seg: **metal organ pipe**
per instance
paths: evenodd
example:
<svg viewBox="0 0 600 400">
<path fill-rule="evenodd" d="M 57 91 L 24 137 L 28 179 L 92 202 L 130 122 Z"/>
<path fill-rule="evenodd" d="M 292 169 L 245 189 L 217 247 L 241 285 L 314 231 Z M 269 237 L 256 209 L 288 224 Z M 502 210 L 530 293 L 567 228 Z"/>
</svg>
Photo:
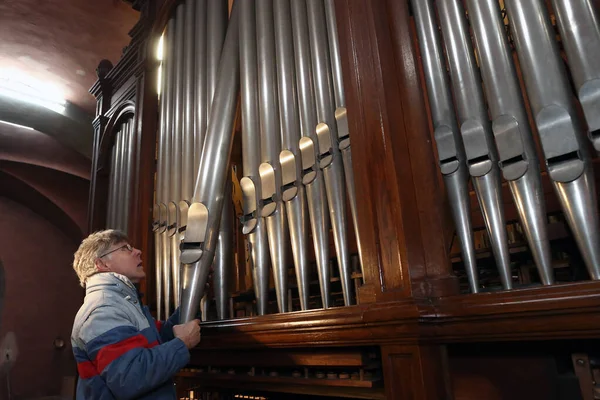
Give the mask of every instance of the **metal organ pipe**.
<svg viewBox="0 0 600 400">
<path fill-rule="evenodd" d="M 554 283 L 551 254 L 547 231 L 546 210 L 538 160 L 516 72 L 497 0 L 467 0 L 471 24 L 474 30 L 476 46 L 480 57 L 480 64 L 492 120 L 492 127 L 499 154 L 499 164 L 504 177 L 508 182 L 524 231 L 535 261 L 542 283 L 548 285 Z"/>
<path fill-rule="evenodd" d="M 282 174 L 282 184 L 281 191 L 283 200 L 285 201 L 297 282 L 301 309 L 308 310 L 309 292 L 309 263 L 307 253 L 308 229 L 308 218 L 305 191 L 299 180 L 302 172 L 299 148 L 300 132 L 296 93 L 295 73 L 291 24 L 290 4 L 288 0 L 275 0 L 274 5 L 274 15 L 276 58 L 281 132 L 281 144 L 282 150 L 279 156 Z"/>
<path fill-rule="evenodd" d="M 261 163 L 259 167 L 259 173 L 261 177 L 261 190 L 262 216 L 266 218 L 267 232 L 277 300 L 279 312 L 288 312 L 287 250 L 289 239 L 285 207 L 281 195 L 282 178 L 279 160 L 281 146 L 279 116 L 277 105 L 277 93 L 275 63 L 275 44 L 273 24 L 273 0 L 256 0 L 256 25 L 258 65 L 259 103 L 259 113 L 261 144 Z"/>
<path fill-rule="evenodd" d="M 511 22 L 517 54 L 522 68 L 527 93 L 541 141 L 549 176 L 554 186 L 569 225 L 577 242 L 590 275 L 595 280 L 600 279 L 600 243 L 596 192 L 590 155 L 586 147 L 584 127 L 578 116 L 570 92 L 566 72 L 559 53 L 545 5 L 539 0 L 505 0 L 509 18 Z"/>
<path fill-rule="evenodd" d="M 334 1 L 332 0 L 325 0 L 325 11 L 329 44 L 335 104 L 335 115 L 339 145 L 342 156 L 347 190 L 355 234 L 359 255 L 361 272 L 363 272 L 359 230 L 357 211 L 351 148 L 347 116 L 347 111 L 344 91 L 340 52 Z"/>
<path fill-rule="evenodd" d="M 571 73 L 584 113 L 587 122 L 590 138 L 596 151 L 600 152 L 600 23 L 598 13 L 593 4 L 593 0 L 551 0 L 564 47 L 569 63 Z"/>
<path fill-rule="evenodd" d="M 226 185 L 226 180 L 229 179 L 228 166 L 231 149 L 239 81 L 239 48 L 238 2 L 234 2 L 231 18 L 222 52 L 214 98 L 206 135 L 203 153 L 194 191 L 194 198 L 198 201 L 191 205 L 188 214 L 188 223 L 184 240 L 181 250 L 181 260 L 184 264 L 181 311 L 180 321 L 185 322 L 195 317 L 214 256 L 223 206 L 223 195 Z"/>
<path fill-rule="evenodd" d="M 308 32 L 308 24 L 305 0 L 292 0 L 291 8 L 295 66 L 301 137 L 299 147 L 302 162 L 301 175 L 301 180 L 306 190 L 311 229 L 312 233 L 323 308 L 331 307 L 330 294 L 329 241 L 329 215 L 323 173 L 318 164 L 318 140 L 315 128 L 317 124 L 316 109 L 314 97 L 310 48 Z"/>
<path fill-rule="evenodd" d="M 233 242 L 232 220 L 233 216 L 231 193 L 225 193 L 223 211 L 221 218 L 220 227 L 214 263 L 214 274 L 213 278 L 217 308 L 218 319 L 224 319 L 227 309 L 228 283 L 227 278 L 232 264 L 231 249 Z M 208 9 L 207 82 L 207 115 L 210 116 L 220 59 L 228 21 L 228 12 L 227 1 L 219 0 L 209 0 Z M 231 191 L 229 183 L 226 187 Z"/>
<path fill-rule="evenodd" d="M 208 117 L 206 112 L 208 100 L 207 91 L 207 0 L 196 0 L 195 17 L 195 56 L 196 54 L 195 65 L 196 72 L 195 81 L 195 95 L 194 104 L 195 108 L 194 143 L 194 170 L 193 177 L 197 176 L 200 163 L 207 125 Z"/>
<path fill-rule="evenodd" d="M 270 259 L 269 260 L 266 226 L 264 218 L 261 213 L 262 209 L 260 200 L 261 186 L 259 167 L 261 157 L 260 148 L 260 129 L 258 117 L 257 55 L 256 44 L 256 17 L 254 0 L 245 0 L 240 2 L 240 39 L 241 93 L 242 155 L 243 153 L 242 168 L 243 177 L 240 182 L 243 195 L 243 205 L 242 232 L 247 235 L 257 309 L 258 315 L 263 315 L 267 313 L 267 308 Z"/>
<path fill-rule="evenodd" d="M 435 21 L 435 11 L 431 0 L 413 0 L 412 4 L 418 36 L 434 130 L 439 159 L 439 166 L 444 180 L 457 233 L 460 242 L 463 261 L 469 282 L 470 288 L 473 293 L 479 292 L 479 280 L 474 248 L 468 188 L 469 173 L 465 161 L 466 157 L 464 149 L 462 137 L 457 125 L 442 49 L 441 41 Z"/>
<path fill-rule="evenodd" d="M 344 172 L 338 141 L 336 121 L 334 112 L 335 108 L 332 93 L 332 86 L 324 7 L 323 0 L 307 0 L 307 8 L 315 95 L 317 119 L 319 123 L 316 127 L 319 150 L 319 167 L 323 170 L 331 220 L 333 229 L 335 246 L 338 258 L 338 264 L 345 306 L 353 304 L 352 295 L 350 261 L 347 246 L 347 229 Z"/>
<path fill-rule="evenodd" d="M 173 250 L 170 241 L 170 234 L 171 226 L 177 222 L 172 212 L 171 202 L 172 198 L 171 187 L 171 183 L 173 167 L 173 137 L 172 133 L 173 129 L 174 110 L 173 106 L 174 100 L 174 92 L 176 68 L 175 52 L 176 42 L 175 34 L 176 32 L 176 21 L 173 16 L 169 21 L 167 27 L 167 39 L 165 64 L 166 68 L 165 73 L 166 77 L 165 86 L 165 92 L 163 96 L 165 104 L 165 139 L 164 162 L 163 200 L 165 207 L 166 217 L 165 230 L 161 237 L 162 258 L 163 262 L 164 305 L 165 317 L 169 316 L 171 311 L 171 278 L 173 266 L 171 254 Z"/>
<path fill-rule="evenodd" d="M 484 101 L 479 74 L 475 60 L 464 11 L 459 0 L 438 0 L 437 4 L 450 70 L 456 108 L 459 124 L 465 147 L 468 167 L 492 244 L 492 248 L 504 289 L 512 289 L 512 281 L 508 243 L 501 193 L 501 185 L 497 152 Z"/>
</svg>

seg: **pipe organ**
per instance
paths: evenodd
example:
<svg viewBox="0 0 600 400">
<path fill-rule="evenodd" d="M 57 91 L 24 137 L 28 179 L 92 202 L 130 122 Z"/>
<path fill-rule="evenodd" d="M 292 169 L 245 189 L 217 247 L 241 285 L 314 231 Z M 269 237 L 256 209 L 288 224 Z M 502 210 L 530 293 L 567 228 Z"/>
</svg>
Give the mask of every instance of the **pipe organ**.
<svg viewBox="0 0 600 400">
<path fill-rule="evenodd" d="M 108 197 L 106 205 L 107 209 L 106 226 L 115 229 L 127 231 L 128 225 L 128 208 L 126 205 L 130 203 L 131 195 L 131 182 L 133 162 L 132 156 L 133 152 L 133 118 L 127 118 L 122 120 L 114 137 L 114 143 L 110 152 L 110 174 L 108 188 Z"/>
<path fill-rule="evenodd" d="M 142 14 L 121 61 L 109 71 L 99 70 L 99 81 L 91 90 L 98 100 L 89 229 L 112 227 L 124 230 L 143 252 L 148 278 L 141 289 L 160 320 L 179 308 L 181 323 L 202 316 L 203 340 L 180 376 L 181 389 L 218 397 L 312 395 L 346 398 L 537 398 L 554 382 L 570 379 L 584 399 L 595 390 L 578 360 L 596 360 L 594 339 L 600 330 L 600 230 L 597 199 L 600 49 L 599 3 L 593 0 L 146 0 L 135 3 Z M 520 392 L 490 381 L 496 367 L 510 377 L 513 363 L 532 363 Z M 480 378 L 502 397 L 487 396 L 464 381 Z M 575 337 L 590 339 L 586 344 L 572 345 Z M 532 378 L 537 367 L 545 372 Z"/>
</svg>

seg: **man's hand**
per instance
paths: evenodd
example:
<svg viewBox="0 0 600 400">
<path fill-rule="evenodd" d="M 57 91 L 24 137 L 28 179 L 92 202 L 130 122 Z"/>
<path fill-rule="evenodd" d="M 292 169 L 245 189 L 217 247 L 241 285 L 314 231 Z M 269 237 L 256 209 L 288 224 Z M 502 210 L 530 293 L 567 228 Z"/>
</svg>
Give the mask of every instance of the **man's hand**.
<svg viewBox="0 0 600 400">
<path fill-rule="evenodd" d="M 194 347 L 200 342 L 201 337 L 200 330 L 200 321 L 197 319 L 187 322 L 188 323 L 173 326 L 173 333 L 175 337 L 181 339 L 189 350 Z"/>
</svg>

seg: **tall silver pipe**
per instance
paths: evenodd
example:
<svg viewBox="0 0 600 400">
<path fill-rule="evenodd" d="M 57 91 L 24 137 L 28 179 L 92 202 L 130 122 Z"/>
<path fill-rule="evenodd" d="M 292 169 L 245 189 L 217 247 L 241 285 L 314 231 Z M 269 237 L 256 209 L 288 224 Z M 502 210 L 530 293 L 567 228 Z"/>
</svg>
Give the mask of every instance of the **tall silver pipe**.
<svg viewBox="0 0 600 400">
<path fill-rule="evenodd" d="M 568 223 L 577 242 L 590 275 L 594 279 L 600 279 L 600 243 L 597 204 L 592 165 L 585 138 L 585 133 L 582 122 L 579 118 L 569 90 L 569 85 L 564 65 L 560 57 L 557 44 L 553 37 L 552 27 L 544 3 L 539 0 L 516 1 L 506 0 L 506 4 L 528 96 L 540 137 L 549 175 L 559 198 Z"/>
<path fill-rule="evenodd" d="M 117 158 L 117 146 L 119 138 L 119 131 L 114 136 L 114 143 L 111 149 L 110 171 L 109 178 L 109 184 L 108 203 L 106 221 L 106 227 L 111 229 L 115 227 L 115 218 L 116 196 L 117 195 L 116 188 Z"/>
<path fill-rule="evenodd" d="M 214 92 L 216 86 L 217 74 L 223 44 L 226 32 L 228 20 L 228 2 L 224 0 L 210 0 L 208 12 L 208 44 L 207 48 L 208 60 L 207 91 L 208 89 L 207 115 L 210 115 Z M 231 264 L 220 264 L 230 262 L 229 253 L 231 253 L 231 243 L 221 243 L 221 240 L 228 240 L 232 233 L 226 230 L 231 228 L 223 227 L 226 231 L 220 232 L 217 241 L 217 246 L 214 263 L 214 275 L 213 280 L 216 288 L 219 282 L 225 282 L 230 272 Z M 216 298 L 218 304 L 225 300 Z M 222 219 L 228 217 L 223 214 Z M 230 207 L 225 206 L 224 211 Z M 226 292 L 220 292 L 222 296 Z M 214 295 L 217 296 L 217 290 Z M 228 254 L 221 254 L 225 252 Z"/>
<path fill-rule="evenodd" d="M 185 68 L 185 26 L 186 4 L 181 3 L 176 6 L 175 16 L 176 20 L 175 31 L 175 45 L 174 66 L 175 72 L 173 89 L 174 93 L 173 102 L 173 124 L 171 153 L 172 157 L 171 183 L 171 202 L 169 203 L 170 227 L 168 231 L 171 247 L 171 266 L 174 307 L 178 308 L 180 304 L 180 290 L 181 282 L 180 253 L 179 249 L 181 241 L 180 229 L 181 225 L 181 210 L 180 203 L 182 199 L 183 175 L 183 158 L 184 122 Z"/>
<path fill-rule="evenodd" d="M 207 21 L 207 30 L 208 34 L 207 41 L 207 116 L 210 117 L 213 98 L 215 92 L 220 64 L 219 65 L 222 50 L 226 34 L 228 21 L 228 0 L 208 0 Z"/>
<path fill-rule="evenodd" d="M 229 171 L 228 167 L 232 144 L 239 82 L 239 49 L 238 2 L 234 2 L 231 18 L 222 52 L 216 88 L 204 146 L 203 154 L 194 192 L 194 199 L 199 200 L 190 206 L 188 214 L 188 223 L 181 254 L 181 260 L 185 265 L 183 271 L 182 288 L 181 321 L 185 322 L 194 318 L 198 309 L 200 300 L 204 293 L 204 288 L 215 253 L 223 204 L 223 195 Z"/>
<path fill-rule="evenodd" d="M 502 284 L 505 289 L 512 289 L 512 279 L 503 205 L 501 195 L 501 185 L 497 151 L 484 100 L 479 73 L 476 63 L 463 7 L 459 0 L 438 0 L 437 5 L 450 68 L 453 90 L 459 124 L 466 152 L 467 164 L 485 221 Z"/>
<path fill-rule="evenodd" d="M 600 153 L 600 21 L 597 10 L 594 5 L 592 0 L 551 0 L 555 13 L 562 40 L 567 56 L 571 73 L 586 119 L 589 131 L 589 136 L 596 150 Z"/>
<path fill-rule="evenodd" d="M 439 160 L 439 166 L 444 180 L 457 233 L 460 242 L 462 257 L 469 282 L 470 288 L 473 293 L 479 293 L 479 279 L 473 242 L 473 235 L 468 188 L 469 173 L 465 162 L 466 158 L 462 137 L 458 128 L 451 96 L 450 87 L 443 57 L 442 46 L 435 18 L 435 11 L 431 0 L 412 0 L 412 4 L 416 25 L 424 71 L 427 90 Z"/>
<path fill-rule="evenodd" d="M 329 48 L 331 60 L 331 70 L 332 74 L 335 104 L 335 115 L 339 145 L 343 161 L 346 185 L 356 241 L 359 254 L 360 268 L 364 278 L 364 273 L 362 263 L 360 232 L 358 228 L 358 220 L 354 179 L 350 138 L 347 116 L 347 112 L 342 73 L 340 49 L 335 11 L 334 0 L 325 0 L 325 10 L 327 25 L 327 30 L 329 41 Z"/>
<path fill-rule="evenodd" d="M 547 232 L 546 210 L 538 159 L 523 100 L 499 5 L 498 0 L 468 0 L 468 8 L 470 19 L 475 35 L 475 42 L 480 58 L 480 65 L 492 121 L 492 127 L 499 155 L 499 165 L 505 178 L 508 182 L 525 234 L 533 255 L 542 283 L 548 285 L 554 283 L 550 245 Z"/>
<path fill-rule="evenodd" d="M 275 65 L 275 44 L 273 22 L 273 0 L 256 0 L 256 7 L 257 47 L 258 63 L 259 105 L 261 145 L 261 159 L 262 163 L 259 167 L 262 193 L 261 200 L 263 205 L 262 216 L 266 218 L 266 222 L 273 274 L 279 312 L 288 312 L 287 250 L 289 241 L 285 207 L 281 195 L 282 178 L 279 157 L 281 148 L 279 112 L 277 105 L 277 98 L 278 94 Z"/>
<path fill-rule="evenodd" d="M 258 115 L 257 59 L 256 40 L 256 23 L 255 0 L 245 0 L 240 3 L 240 53 L 241 75 L 241 112 L 242 138 L 242 171 L 244 176 L 240 182 L 243 195 L 243 215 L 242 219 L 243 233 L 248 235 L 248 243 L 258 315 L 264 315 L 267 311 L 270 260 L 269 259 L 266 227 L 264 219 L 261 215 L 260 195 L 261 191 L 261 185 L 258 167 L 260 163 L 260 129 Z"/>
<path fill-rule="evenodd" d="M 316 109 L 313 90 L 310 47 L 308 33 L 308 26 L 305 0 L 292 0 L 291 5 L 295 65 L 301 137 L 299 144 L 302 163 L 301 180 L 306 190 L 309 214 L 321 294 L 323 308 L 331 307 L 330 296 L 329 241 L 329 218 L 327 201 L 323 178 L 323 173 L 316 162 L 318 155 L 318 141 L 315 128 L 317 124 Z"/>
<path fill-rule="evenodd" d="M 233 260 L 233 209 L 232 196 L 231 177 L 228 177 L 226 183 L 220 224 L 219 237 L 217 241 L 217 249 L 215 255 L 213 283 L 214 281 L 214 294 L 218 319 L 222 320 L 227 318 L 229 305 L 229 284 Z"/>
<path fill-rule="evenodd" d="M 182 141 L 182 173 L 181 200 L 191 202 L 195 175 L 194 153 L 197 151 L 195 144 L 194 126 L 195 122 L 195 80 L 196 76 L 195 61 L 195 21 L 196 17 L 195 10 L 195 0 L 186 0 L 185 5 L 184 38 L 183 65 L 183 115 L 182 132 L 183 136 Z"/>
<path fill-rule="evenodd" d="M 196 16 L 195 23 L 195 53 L 196 57 L 195 62 L 196 73 L 195 82 L 195 98 L 194 102 L 195 108 L 195 120 L 194 131 L 195 135 L 194 144 L 194 172 L 193 174 L 194 180 L 198 173 L 208 118 L 206 113 L 208 100 L 207 89 L 207 0 L 196 0 L 196 5 L 195 12 Z"/>
<path fill-rule="evenodd" d="M 280 155 L 280 162 L 282 170 L 282 186 L 281 191 L 283 200 L 285 201 L 289 228 L 301 309 L 308 309 L 310 278 L 309 263 L 307 253 L 308 229 L 308 215 L 304 188 L 300 183 L 302 173 L 301 160 L 299 149 L 300 131 L 296 92 L 294 57 L 294 51 L 292 37 L 290 6 L 289 0 L 276 0 L 274 4 L 275 45 L 276 49 L 277 71 L 282 148 Z"/>
<path fill-rule="evenodd" d="M 334 111 L 335 107 L 332 92 L 332 80 L 330 68 L 330 60 L 328 47 L 324 5 L 322 0 L 307 0 L 307 5 L 309 32 L 317 118 L 319 123 L 316 128 L 319 148 L 319 166 L 323 171 L 332 226 L 345 306 L 353 304 L 351 277 L 351 265 L 347 245 L 347 230 L 345 184 L 343 162 L 338 142 L 337 126 Z"/>
<path fill-rule="evenodd" d="M 166 45 L 166 39 L 164 34 L 162 38 L 163 55 L 160 68 L 160 85 L 159 90 L 160 96 L 159 127 L 157 157 L 156 182 L 155 191 L 155 203 L 153 209 L 153 224 L 155 256 L 155 270 L 156 298 L 157 316 L 158 320 L 162 320 L 163 302 L 163 253 L 161 235 L 163 235 L 166 229 L 166 205 L 164 202 L 164 186 L 166 182 L 165 175 L 166 168 L 165 161 L 168 129 L 166 124 L 167 106 L 165 99 L 167 88 L 167 81 L 166 58 L 164 55 L 164 49 Z"/>
<path fill-rule="evenodd" d="M 165 127 L 164 176 L 165 178 L 163 186 L 162 204 L 161 209 L 164 213 L 165 217 L 165 229 L 160 238 L 161 243 L 163 266 L 162 265 L 164 292 L 164 313 L 165 317 L 169 316 L 171 311 L 171 296 L 172 280 L 171 278 L 173 267 L 171 256 L 172 249 L 170 242 L 170 235 L 172 234 L 173 226 L 176 226 L 176 212 L 173 214 L 171 183 L 173 171 L 173 155 L 174 105 L 176 66 L 175 54 L 176 42 L 175 36 L 177 23 L 173 15 L 169 21 L 167 27 L 167 35 L 165 65 L 166 85 L 164 94 L 165 108 Z"/>
</svg>

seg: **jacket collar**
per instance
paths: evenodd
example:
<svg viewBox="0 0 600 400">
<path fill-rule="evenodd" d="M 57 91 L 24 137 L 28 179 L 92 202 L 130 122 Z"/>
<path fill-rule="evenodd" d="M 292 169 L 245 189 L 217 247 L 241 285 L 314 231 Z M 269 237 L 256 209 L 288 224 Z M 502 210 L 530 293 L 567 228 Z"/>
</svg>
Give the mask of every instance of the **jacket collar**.
<svg viewBox="0 0 600 400">
<path fill-rule="evenodd" d="M 96 291 L 106 289 L 124 293 L 124 294 L 138 297 L 137 289 L 129 279 L 123 275 L 113 272 L 101 272 L 103 273 L 98 273 L 88 278 L 86 284 L 86 295 Z"/>
</svg>

